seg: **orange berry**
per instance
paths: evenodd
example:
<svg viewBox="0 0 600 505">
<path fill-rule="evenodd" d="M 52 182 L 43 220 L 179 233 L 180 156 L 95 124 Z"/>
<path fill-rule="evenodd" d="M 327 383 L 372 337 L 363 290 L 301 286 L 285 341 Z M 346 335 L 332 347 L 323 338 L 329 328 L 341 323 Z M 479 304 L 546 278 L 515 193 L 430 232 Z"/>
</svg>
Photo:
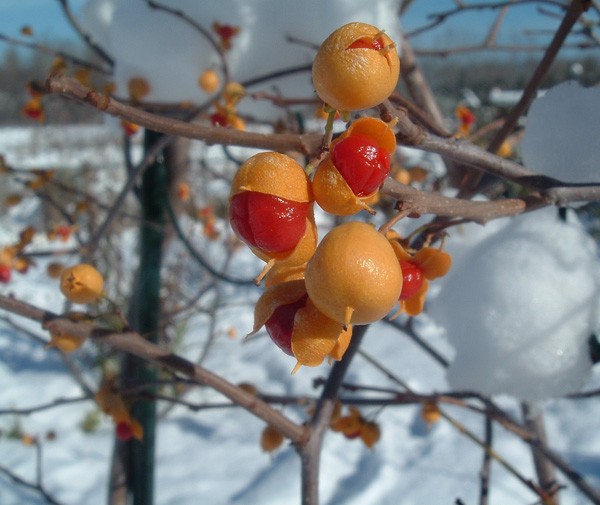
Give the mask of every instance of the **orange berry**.
<svg viewBox="0 0 600 505">
<path fill-rule="evenodd" d="M 220 79 L 218 73 L 213 69 L 205 69 L 201 74 L 198 80 L 198 83 L 201 89 L 207 93 L 210 94 L 216 91 L 220 84 Z"/>
<path fill-rule="evenodd" d="M 231 183 L 231 195 L 246 191 L 253 191 L 272 195 L 296 202 L 309 202 L 312 198 L 310 183 L 303 169 L 292 157 L 276 152 L 262 152 L 251 157 L 242 164 Z"/>
<path fill-rule="evenodd" d="M 284 352 L 296 358 L 298 363 L 293 373 L 301 366 L 319 366 L 328 354 L 329 355 L 340 338 L 349 340 L 352 328 L 344 329 L 341 323 L 334 321 L 319 311 L 307 296 L 304 280 L 295 280 L 275 285 L 267 289 L 260 298 L 255 307 L 253 333 L 258 331 L 264 324 L 272 339 Z"/>
<path fill-rule="evenodd" d="M 275 262 L 285 262 L 285 266 L 294 266 L 306 263 L 316 248 L 317 235 L 312 206 L 312 192 L 310 182 L 301 166 L 289 156 L 274 152 L 263 152 L 252 157 L 242 164 L 232 181 L 229 212 L 231 225 L 238 238 L 248 244 L 255 255 L 267 262 L 267 265 L 257 280 L 261 279 Z"/>
<path fill-rule="evenodd" d="M 63 271 L 65 267 L 62 263 L 57 262 L 53 262 L 48 264 L 47 269 L 47 273 L 50 278 L 56 279 L 60 277 L 62 272 Z"/>
<path fill-rule="evenodd" d="M 140 101 L 144 98 L 150 93 L 151 89 L 150 85 L 147 80 L 143 77 L 133 77 L 127 82 L 128 88 L 129 96 L 131 100 L 136 101 Z"/>
<path fill-rule="evenodd" d="M 284 438 L 280 431 L 268 424 L 264 429 L 261 435 L 261 447 L 263 451 L 271 453 L 282 445 Z"/>
<path fill-rule="evenodd" d="M 378 28 L 369 24 L 354 22 L 345 25 L 334 31 L 321 45 L 314 60 L 312 70 L 313 83 L 318 95 L 326 104 L 340 111 L 362 110 L 376 106 L 387 98 L 395 88 L 399 77 L 400 63 L 394 42 Z"/>
<path fill-rule="evenodd" d="M 425 423 L 429 425 L 439 421 L 441 417 L 441 412 L 436 401 L 434 400 L 428 400 L 422 403 L 421 416 Z"/>
<path fill-rule="evenodd" d="M 352 123 L 346 131 L 330 145 L 330 155 L 324 158 L 318 166 L 313 178 L 313 189 L 316 202 L 327 212 L 340 216 L 351 215 L 364 209 L 373 214 L 376 212 L 369 206 L 378 202 L 378 188 L 389 173 L 391 156 L 397 147 L 394 133 L 387 123 L 375 118 L 360 118 Z"/>
<path fill-rule="evenodd" d="M 85 341 L 85 338 L 83 337 L 72 335 L 65 335 L 51 334 L 51 339 L 47 346 L 56 348 L 63 352 L 73 352 L 81 347 Z"/>
<path fill-rule="evenodd" d="M 104 286 L 104 281 L 102 275 L 91 265 L 85 263 L 69 267 L 63 270 L 60 281 L 60 289 L 64 296 L 70 301 L 74 303 L 85 304 L 90 303 L 96 300 L 101 296 Z"/>
<path fill-rule="evenodd" d="M 305 276 L 307 293 L 318 309 L 329 317 L 346 325 L 372 323 L 384 317 L 398 300 L 402 286 L 402 272 L 394 251 L 385 236 L 366 223 L 356 222 L 349 222 L 332 229 L 322 240 L 307 265 Z"/>
<path fill-rule="evenodd" d="M 373 421 L 365 421 L 362 426 L 360 432 L 360 437 L 363 442 L 368 448 L 372 448 L 375 444 L 379 440 L 381 436 L 381 432 L 378 424 Z"/>
</svg>

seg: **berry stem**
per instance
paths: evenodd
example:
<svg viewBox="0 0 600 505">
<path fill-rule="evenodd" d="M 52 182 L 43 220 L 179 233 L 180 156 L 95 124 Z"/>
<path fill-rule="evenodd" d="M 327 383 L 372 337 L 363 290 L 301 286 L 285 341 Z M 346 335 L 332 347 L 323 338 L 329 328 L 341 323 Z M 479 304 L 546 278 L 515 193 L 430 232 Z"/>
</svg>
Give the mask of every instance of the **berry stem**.
<svg viewBox="0 0 600 505">
<path fill-rule="evenodd" d="M 413 211 L 409 208 L 403 208 L 401 207 L 396 214 L 379 228 L 380 233 L 385 233 L 391 229 L 395 224 L 405 217 L 409 216 Z"/>
<path fill-rule="evenodd" d="M 337 111 L 335 109 L 331 109 L 328 114 L 325 127 L 325 132 L 324 136 L 323 145 L 324 150 L 329 150 L 333 135 L 333 125 Z"/>
</svg>

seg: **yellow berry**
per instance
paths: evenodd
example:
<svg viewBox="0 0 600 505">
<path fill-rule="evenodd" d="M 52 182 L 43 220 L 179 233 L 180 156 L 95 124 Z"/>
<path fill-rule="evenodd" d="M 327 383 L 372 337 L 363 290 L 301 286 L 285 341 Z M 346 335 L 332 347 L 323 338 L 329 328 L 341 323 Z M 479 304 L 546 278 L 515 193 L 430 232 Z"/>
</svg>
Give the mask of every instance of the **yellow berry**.
<svg viewBox="0 0 600 505">
<path fill-rule="evenodd" d="M 373 107 L 386 100 L 395 88 L 399 77 L 400 63 L 394 42 L 377 27 L 365 23 L 354 22 L 345 25 L 336 30 L 321 44 L 313 63 L 312 73 L 313 81 L 317 94 L 326 104 L 340 111 L 362 110 Z"/>
<path fill-rule="evenodd" d="M 198 84 L 202 90 L 209 94 L 215 92 L 218 88 L 220 84 L 220 79 L 218 73 L 213 69 L 205 69 L 201 74 L 198 80 Z"/>
<path fill-rule="evenodd" d="M 79 264 L 67 268 L 61 273 L 60 284 L 61 291 L 68 300 L 74 303 L 85 304 L 90 303 L 96 300 L 101 296 L 104 286 L 104 281 L 102 275 L 92 265 L 86 264 Z"/>
<path fill-rule="evenodd" d="M 263 451 L 271 453 L 282 445 L 284 438 L 280 431 L 279 431 L 271 425 L 267 425 L 264 429 L 261 435 L 261 447 Z"/>
<path fill-rule="evenodd" d="M 51 334 L 51 339 L 47 346 L 56 348 L 63 352 L 73 352 L 78 349 L 84 344 L 85 338 L 83 337 L 72 335 L 65 335 Z"/>
<path fill-rule="evenodd" d="M 324 237 L 307 265 L 305 274 L 306 288 L 309 296 L 319 310 L 332 319 L 346 325 L 355 324 L 368 324 L 383 318 L 391 309 L 399 298 L 402 287 L 402 274 L 399 263 L 392 247 L 385 236 L 366 223 L 358 222 L 349 222 L 336 227 Z"/>
</svg>

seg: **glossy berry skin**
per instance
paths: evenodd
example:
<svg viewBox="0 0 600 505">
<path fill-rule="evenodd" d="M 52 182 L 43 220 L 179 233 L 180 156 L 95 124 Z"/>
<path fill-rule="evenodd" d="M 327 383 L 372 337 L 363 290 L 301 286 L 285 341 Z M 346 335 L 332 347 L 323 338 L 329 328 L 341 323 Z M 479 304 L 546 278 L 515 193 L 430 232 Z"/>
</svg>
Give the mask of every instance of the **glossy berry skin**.
<svg viewBox="0 0 600 505">
<path fill-rule="evenodd" d="M 11 276 L 11 270 L 9 266 L 5 265 L 0 265 L 0 282 L 5 283 L 6 283 L 10 282 Z"/>
<path fill-rule="evenodd" d="M 233 230 L 239 238 L 252 247 L 255 247 L 263 251 L 274 253 L 288 252 L 294 249 L 302 237 L 306 229 L 306 221 L 309 206 L 308 202 L 296 202 L 268 194 L 250 191 L 245 191 L 231 197 L 230 206 L 230 220 Z"/>
<path fill-rule="evenodd" d="M 355 134 L 347 137 L 335 144 L 331 154 L 333 163 L 355 195 L 360 197 L 370 195 L 379 188 L 389 173 L 390 169 L 390 153 L 380 148 L 375 140 L 367 135 Z"/>
<path fill-rule="evenodd" d="M 281 305 L 275 309 L 272 315 L 265 323 L 266 328 L 271 338 L 279 348 L 283 350 L 287 355 L 293 356 L 291 341 L 294 327 L 294 321 L 297 311 L 306 305 L 308 296 L 306 295 L 295 302 L 289 304 Z"/>
<path fill-rule="evenodd" d="M 422 268 L 412 261 L 400 261 L 400 265 L 402 272 L 403 280 L 402 289 L 399 300 L 405 300 L 411 297 L 417 293 L 423 284 L 424 276 Z"/>
<path fill-rule="evenodd" d="M 347 49 L 369 49 L 379 51 L 383 49 L 385 44 L 382 38 L 375 39 L 367 37 L 365 37 L 355 41 L 349 45 Z"/>
</svg>

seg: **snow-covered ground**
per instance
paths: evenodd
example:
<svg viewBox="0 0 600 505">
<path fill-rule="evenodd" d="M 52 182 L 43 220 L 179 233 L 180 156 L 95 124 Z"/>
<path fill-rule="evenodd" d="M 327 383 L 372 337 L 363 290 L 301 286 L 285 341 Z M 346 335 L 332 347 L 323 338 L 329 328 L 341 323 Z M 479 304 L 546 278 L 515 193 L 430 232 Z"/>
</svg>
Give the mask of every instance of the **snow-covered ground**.
<svg viewBox="0 0 600 505">
<path fill-rule="evenodd" d="M 4 411 L 37 406 L 59 399 L 76 399 L 83 395 L 59 354 L 0 320 L 0 404 L 0 464 L 26 480 L 34 483 L 41 468 L 44 488 L 62 505 L 93 505 L 105 503 L 114 430 L 111 420 L 100 416 L 100 424 L 92 432 L 83 431 L 81 424 L 96 407 L 91 400 L 69 403 L 27 415 L 15 416 Z M 365 417 L 374 416 L 381 427 L 382 437 L 371 451 L 358 440 L 347 440 L 338 433 L 328 432 L 322 451 L 321 494 L 323 504 L 453 504 L 458 498 L 465 504 L 477 503 L 483 450 L 444 419 L 428 428 L 421 418 L 419 406 L 362 407 Z M 177 405 L 159 425 L 157 439 L 156 472 L 156 504 L 189 505 L 200 503 L 274 505 L 300 503 L 299 459 L 293 448 L 285 445 L 271 456 L 262 452 L 258 443 L 264 423 L 244 411 L 229 407 L 193 411 Z M 318 395 L 312 380 L 326 376 L 329 365 L 303 369 L 294 376 L 289 376 L 295 360 L 281 353 L 264 333 L 245 342 L 243 337 L 252 327 L 253 304 L 259 293 L 256 287 L 241 288 L 223 285 L 221 295 L 223 302 L 215 323 L 216 338 L 203 365 L 233 382 L 252 382 L 261 392 L 282 395 Z M 585 399 L 543 399 L 536 404 L 545 416 L 549 445 L 592 484 L 600 487 L 600 437 L 596 426 L 600 408 L 597 398 Z M 406 336 L 382 322 L 370 327 L 362 349 L 419 393 L 449 391 L 445 369 Z M 41 258 L 26 275 L 14 274 L 11 283 L 0 285 L 1 294 L 11 293 L 31 303 L 57 312 L 63 309 L 56 282 L 47 277 L 46 266 L 50 259 Z M 492 241 L 506 230 L 506 220 L 483 227 L 471 224 L 453 230 L 447 242 L 458 272 L 465 269 L 459 265 L 485 240 Z M 492 466 L 490 503 L 512 504 L 534 503 L 537 497 L 496 462 Z M 527 478 L 536 479 L 529 446 L 496 424 L 493 443 L 495 450 Z M 9 164 L 29 166 L 26 155 L 29 141 L 45 131 L 6 131 L 0 137 L 0 149 Z M 195 360 L 209 337 L 210 323 L 206 315 L 198 314 L 189 319 L 179 352 Z M 15 241 L 20 227 L 37 211 L 35 200 L 27 199 L 1 217 L 0 245 Z M 350 368 L 347 382 L 398 389 L 390 379 L 359 354 Z M 17 484 L 0 471 L 0 504 L 44 504 L 40 495 Z M 416 330 L 445 357 L 451 360 L 455 352 L 436 323 L 426 313 L 417 318 Z M 98 380 L 94 343 L 88 343 L 72 357 L 85 380 L 93 384 Z M 485 419 L 477 413 L 446 405 L 443 410 L 482 439 Z M 565 477 L 559 474 L 562 503 L 569 505 L 590 503 Z M 223 398 L 208 389 L 196 388 L 186 399 L 198 403 L 223 402 Z M 519 401 L 501 394 L 494 400 L 516 419 L 521 417 Z M 242 249 L 233 265 L 258 272 L 260 262 Z M 109 160 L 120 148 L 101 127 L 92 137 L 113 147 L 92 147 L 107 150 Z M 584 236 L 568 231 L 569 244 L 559 250 L 586 248 L 595 251 Z M 24 433 L 39 437 L 41 451 L 8 434 L 17 427 Z M 47 337 L 38 327 L 13 315 L 8 318 L 46 341 Z M 299 423 L 307 418 L 304 408 L 287 406 L 283 411 Z M 600 372 L 588 368 L 586 390 L 600 387 Z M 47 159 L 36 158 L 38 164 L 60 164 L 60 154 L 48 147 Z M 490 311 L 476 295 L 469 300 L 473 313 Z M 525 329 L 536 313 L 522 313 L 513 327 Z M 135 232 L 123 237 L 121 247 L 130 252 L 135 246 Z M 567 282 L 559 286 L 565 300 L 578 289 Z M 440 300 L 444 297 L 444 279 L 433 282 L 432 303 L 443 285 Z M 52 245 L 39 233 L 33 246 L 44 248 Z M 51 130 L 58 140 L 70 138 L 70 130 Z M 505 269 L 512 261 L 497 255 L 497 268 Z M 512 275 L 527 276 L 520 263 Z M 193 146 L 192 152 L 206 154 L 200 144 Z M 226 335 L 231 327 L 238 331 L 236 339 Z M 458 290 L 464 285 L 449 277 Z M 62 149 L 62 155 L 70 159 L 69 149 Z M 110 180 L 119 181 L 116 168 Z M 475 364 L 484 356 L 473 356 Z M 449 295 L 455 305 L 461 302 Z"/>
</svg>

